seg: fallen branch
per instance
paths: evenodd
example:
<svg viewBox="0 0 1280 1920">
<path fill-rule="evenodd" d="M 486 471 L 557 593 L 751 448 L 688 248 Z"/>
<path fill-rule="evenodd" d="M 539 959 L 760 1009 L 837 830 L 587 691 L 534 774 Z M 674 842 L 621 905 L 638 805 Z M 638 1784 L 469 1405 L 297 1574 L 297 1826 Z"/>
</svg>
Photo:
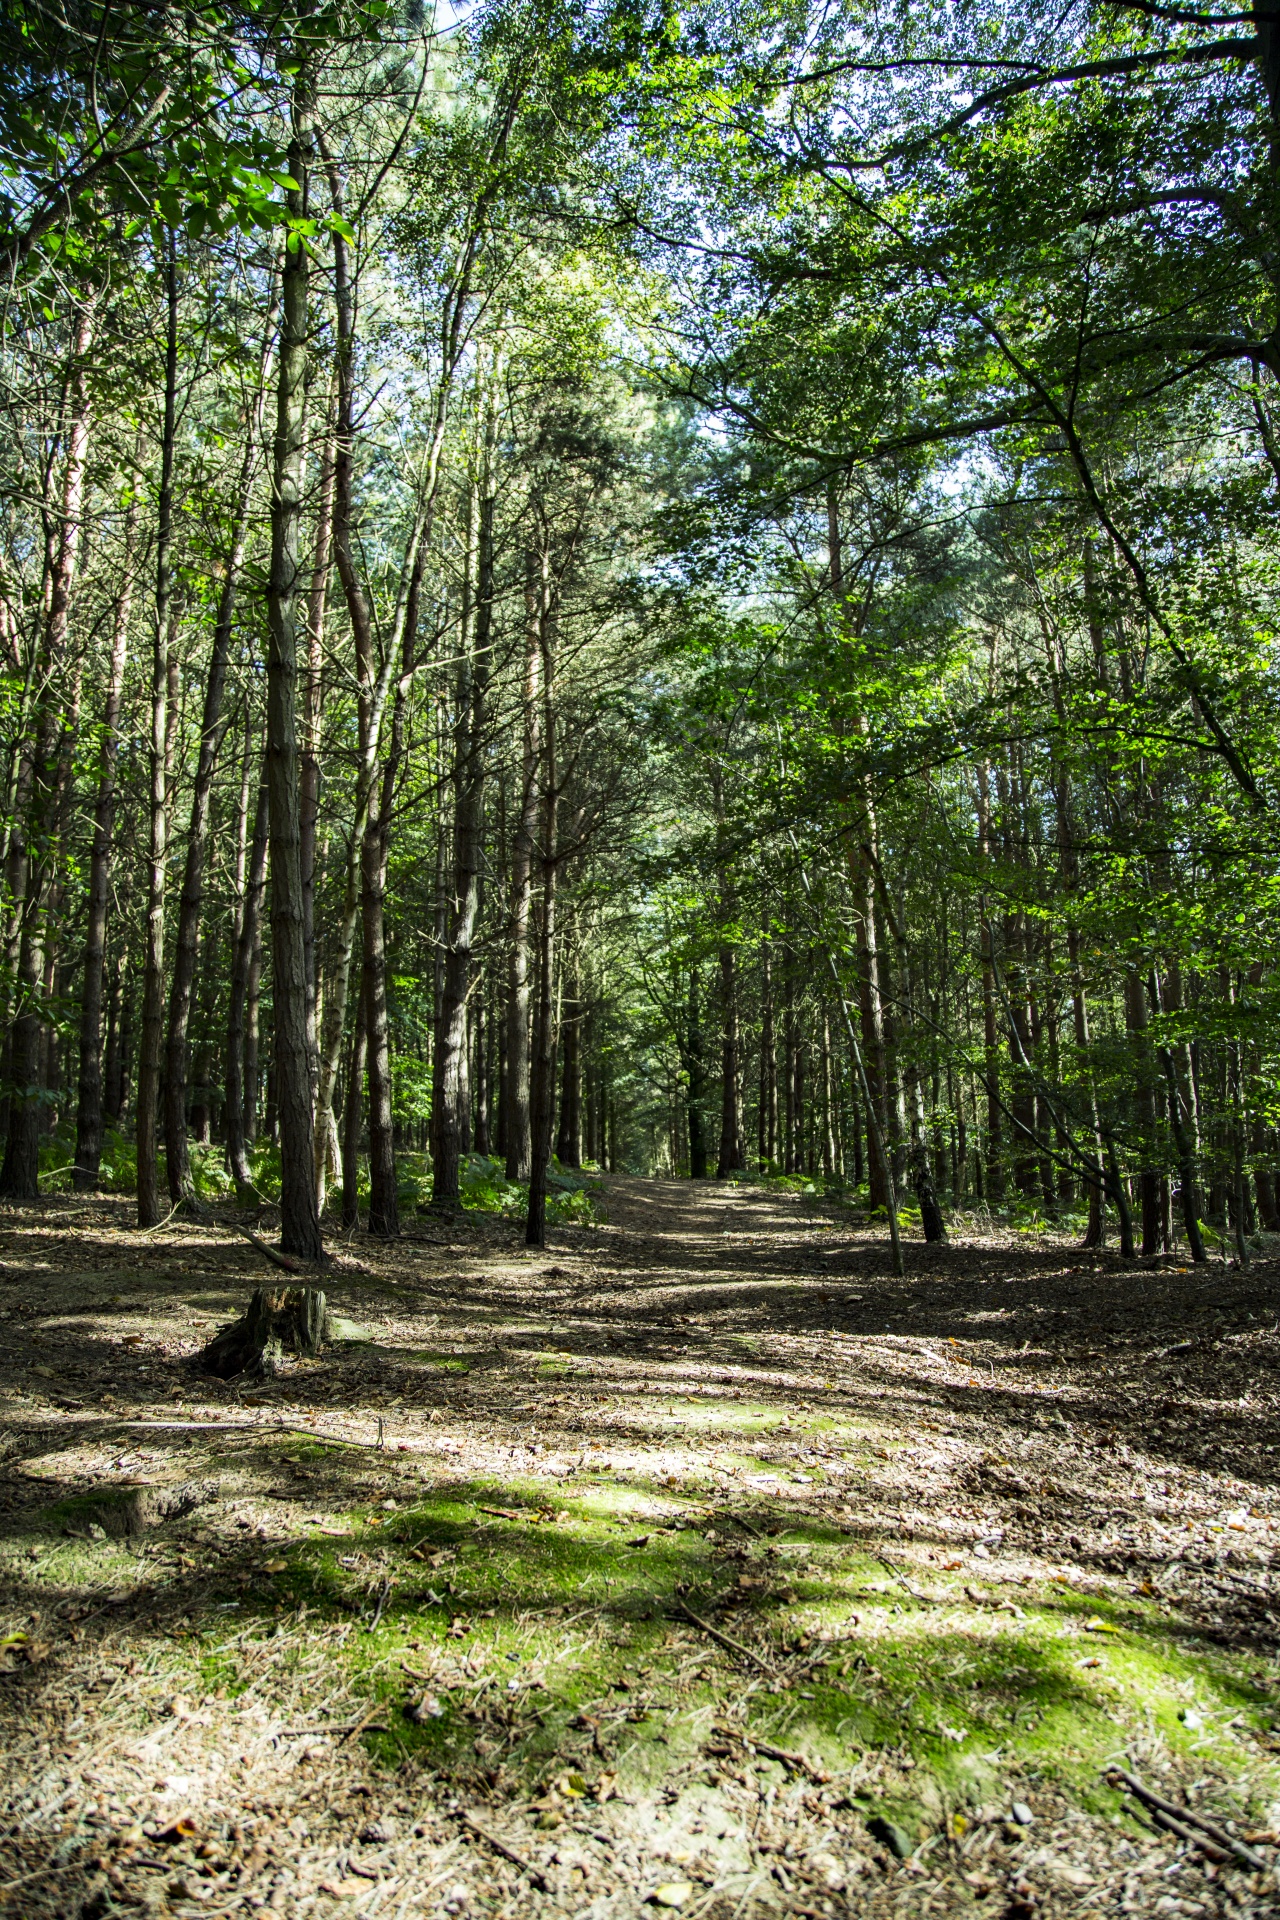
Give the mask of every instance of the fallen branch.
<svg viewBox="0 0 1280 1920">
<path fill-rule="evenodd" d="M 1221 1857 L 1232 1856 L 1255 1872 L 1265 1872 L 1268 1864 L 1256 1853 L 1221 1827 L 1189 1808 L 1167 1800 L 1126 1769 L 1113 1765 L 1106 1769 L 1107 1775 L 1118 1779 L 1174 1832 L 1210 1851 L 1199 1834 L 1206 1835 L 1215 1843 Z"/>
<path fill-rule="evenodd" d="M 693 1624 L 729 1651 L 747 1659 L 772 1678 L 776 1677 L 773 1665 L 742 1643 L 738 1642 L 695 1614 L 682 1600 L 677 1599 L 676 1604 L 678 1611 Z"/>
<path fill-rule="evenodd" d="M 303 1264 L 273 1248 L 259 1236 L 237 1222 L 231 1222 L 232 1229 L 245 1239 L 274 1266 L 290 1275 L 297 1276 L 302 1274 L 307 1270 Z"/>
<path fill-rule="evenodd" d="M 163 1421 L 140 1419 L 115 1419 L 112 1424 L 155 1430 L 175 1430 L 205 1433 L 223 1433 L 295 1435 L 329 1444 L 343 1445 L 364 1450 L 378 1450 L 375 1442 L 360 1442 L 307 1427 L 279 1422 L 273 1424 L 240 1422 Z"/>
<path fill-rule="evenodd" d="M 463 1812 L 460 1817 L 464 1826 L 481 1838 L 500 1855 L 525 1873 L 540 1891 L 550 1891 L 546 1877 L 541 1870 L 516 1849 L 492 1833 L 469 1812 Z"/>
</svg>

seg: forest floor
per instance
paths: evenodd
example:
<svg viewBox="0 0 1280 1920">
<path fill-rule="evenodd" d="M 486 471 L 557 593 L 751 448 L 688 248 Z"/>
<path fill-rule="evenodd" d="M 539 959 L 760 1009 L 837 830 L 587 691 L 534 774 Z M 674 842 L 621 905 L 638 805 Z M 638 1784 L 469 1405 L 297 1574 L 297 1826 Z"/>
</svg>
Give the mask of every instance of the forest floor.
<svg viewBox="0 0 1280 1920">
<path fill-rule="evenodd" d="M 598 1226 L 553 1229 L 547 1253 L 527 1254 L 514 1224 L 482 1216 L 416 1222 L 394 1246 L 346 1242 L 325 1281 L 342 1338 L 256 1391 L 195 1376 L 189 1358 L 270 1274 L 227 1222 L 135 1233 L 127 1200 L 57 1201 L 0 1215 L 0 1593 L 0 1915 L 537 1915 L 949 1915 L 1274 1914 L 1280 1901 L 1280 1488 L 1280 1261 L 1191 1272 L 1174 1260 L 1130 1269 L 1057 1238 L 957 1220 L 949 1246 L 908 1245 L 906 1280 L 891 1278 L 883 1229 L 861 1228 L 822 1199 L 741 1186 L 613 1179 Z M 1123 1787 L 1117 1765 L 1189 1812 L 1178 1835 Z"/>
</svg>

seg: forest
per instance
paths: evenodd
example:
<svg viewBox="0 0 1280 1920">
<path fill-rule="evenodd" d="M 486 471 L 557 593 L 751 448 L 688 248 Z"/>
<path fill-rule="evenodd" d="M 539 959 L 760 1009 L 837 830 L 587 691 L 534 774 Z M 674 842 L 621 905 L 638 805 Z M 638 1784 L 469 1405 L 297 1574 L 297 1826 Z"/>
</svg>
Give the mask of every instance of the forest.
<svg viewBox="0 0 1280 1920">
<path fill-rule="evenodd" d="M 1144 0 L 474 0 L 2 0 L 0 23 L 0 1290 L 0 1574 L 7 1913 L 230 1912 L 763 1914 L 1055 1914 L 1268 1912 L 1280 1832 L 1271 1514 L 1280 1293 L 1280 8 Z M 732 1862 L 663 1841 L 657 1694 L 667 1685 L 729 1810 L 754 1807 Z M 139 1740 L 132 1784 L 65 1732 L 96 1688 Z M 204 1340 L 249 1295 L 286 1335 L 247 1372 Z M 270 1829 L 300 1806 L 347 1835 L 309 1868 Z M 418 1862 L 394 1781 L 435 1782 Z M 580 1663 L 554 1709 L 533 1699 L 560 1658 Z M 1191 1892 L 1159 1899 L 1157 1841 Z"/>
<path fill-rule="evenodd" d="M 1280 96 L 1269 25 L 1150 6 L 1073 8 L 1053 26 L 996 6 L 957 8 L 944 29 L 901 10 L 494 8 L 448 26 L 371 7 L 162 11 L 76 10 L 8 9 L 4 111 L 4 1023 L 2 1192 L 135 1190 L 141 1227 L 219 1194 L 280 1204 L 285 1250 L 315 1259 L 328 1221 L 393 1236 L 405 1212 L 455 1209 L 469 1191 L 526 1211 L 534 1245 L 560 1168 L 795 1176 L 851 1190 L 938 1239 L 949 1207 L 1079 1224 L 1087 1243 L 1240 1259 L 1277 1215 L 1274 780 L 1275 233 Z"/>
</svg>

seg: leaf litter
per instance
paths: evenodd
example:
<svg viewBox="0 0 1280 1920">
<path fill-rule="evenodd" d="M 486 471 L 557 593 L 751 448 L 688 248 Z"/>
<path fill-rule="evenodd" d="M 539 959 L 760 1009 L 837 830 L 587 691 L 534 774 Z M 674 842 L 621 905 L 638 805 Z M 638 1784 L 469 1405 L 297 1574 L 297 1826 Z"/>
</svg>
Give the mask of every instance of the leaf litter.
<svg viewBox="0 0 1280 1920">
<path fill-rule="evenodd" d="M 742 1186 L 612 1179 L 600 1224 L 555 1230 L 555 1266 L 527 1257 L 509 1223 L 472 1216 L 338 1255 L 326 1289 L 353 1336 L 252 1394 L 191 1374 L 188 1360 L 261 1275 L 254 1255 L 216 1226 L 177 1223 L 140 1244 L 121 1201 L 55 1202 L 0 1217 L 7 1344 L 0 1362 L 0 1454 L 4 1458 L 0 1688 L 5 1750 L 0 1911 L 26 1916 L 137 1914 L 679 1913 L 742 1920 L 753 1914 L 1271 1914 L 1280 1836 L 1280 1665 L 1276 1662 L 1278 1267 L 1137 1270 L 1065 1242 L 960 1220 L 947 1247 L 909 1247 L 907 1279 L 892 1279 L 882 1238 L 823 1201 Z"/>
</svg>

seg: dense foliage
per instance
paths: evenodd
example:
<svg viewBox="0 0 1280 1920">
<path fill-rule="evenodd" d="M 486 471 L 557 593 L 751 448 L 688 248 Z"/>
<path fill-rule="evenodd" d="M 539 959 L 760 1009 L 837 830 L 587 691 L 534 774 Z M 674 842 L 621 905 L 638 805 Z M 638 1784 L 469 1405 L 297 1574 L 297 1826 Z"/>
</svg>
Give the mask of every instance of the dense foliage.
<svg viewBox="0 0 1280 1920">
<path fill-rule="evenodd" d="M 448 25 L 380 5 L 151 9 L 85 4 L 7 10 L 0 101 L 5 517 L 0 573 L 4 729 L 3 1192 L 27 1201 L 45 1178 L 136 1186 L 141 1225 L 223 1190 L 280 1201 L 285 1249 L 316 1257 L 328 1215 L 394 1235 L 406 1206 L 520 1205 L 535 1244 L 584 1165 L 827 1182 L 937 1238 L 952 1207 L 1067 1220 L 1143 1253 L 1247 1251 L 1278 1213 L 1276 498 L 1280 485 L 1280 29 L 1272 16 L 1137 4 L 956 7 L 494 3 Z"/>
</svg>

